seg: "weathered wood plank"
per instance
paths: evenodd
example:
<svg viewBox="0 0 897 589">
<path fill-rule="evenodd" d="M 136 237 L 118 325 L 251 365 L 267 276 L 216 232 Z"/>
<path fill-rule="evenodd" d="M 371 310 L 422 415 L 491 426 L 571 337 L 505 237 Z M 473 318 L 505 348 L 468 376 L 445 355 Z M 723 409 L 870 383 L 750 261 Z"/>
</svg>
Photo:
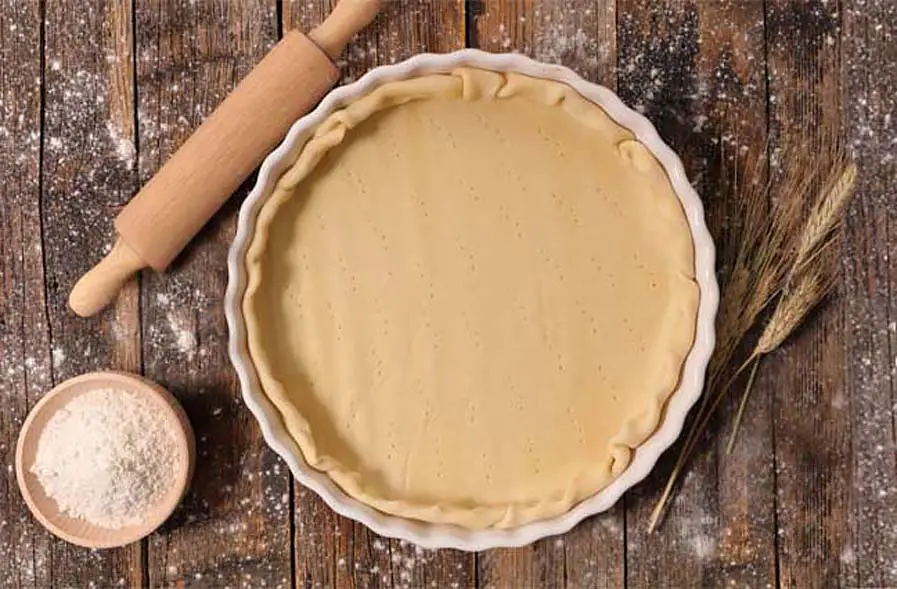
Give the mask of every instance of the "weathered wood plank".
<svg viewBox="0 0 897 589">
<path fill-rule="evenodd" d="M 732 178 L 742 178 L 749 161 L 765 156 L 767 131 L 764 41 L 764 15 L 761 3 L 701 3 L 699 15 L 699 53 L 697 61 L 699 98 L 692 119 L 692 134 L 699 137 L 692 174 L 705 204 L 708 223 L 719 247 L 718 262 L 731 262 L 735 253 L 731 240 L 725 240 L 731 225 L 738 222 L 740 205 L 729 196 L 738 193 Z M 755 385 L 750 404 L 740 426 L 738 442 L 729 456 L 725 452 L 744 381 L 739 382 L 721 408 L 712 445 L 717 455 L 716 487 L 718 495 L 718 527 L 709 534 L 709 544 L 697 534 L 689 540 L 696 563 L 708 556 L 716 559 L 704 564 L 704 583 L 757 587 L 773 586 L 776 580 L 772 402 L 775 383 L 761 378 Z M 672 526 L 680 533 L 688 533 L 687 519 Z"/>
<path fill-rule="evenodd" d="M 142 296 L 145 374 L 170 388 L 184 404 L 196 432 L 198 445 L 197 468 L 190 495 L 176 517 L 149 541 L 149 579 L 151 586 L 268 587 L 291 585 L 289 475 L 265 444 L 250 413 L 240 404 L 238 386 L 227 356 L 227 333 L 222 303 L 227 280 L 226 255 L 233 234 L 236 203 L 245 192 L 245 187 L 200 235 L 170 271 L 163 275 L 144 273 Z M 167 158 L 277 40 L 276 3 L 266 0 L 236 3 L 227 1 L 147 0 L 136 2 L 137 66 L 140 180 L 145 183 Z"/>
<path fill-rule="evenodd" d="M 643 536 L 644 520 L 669 465 L 669 456 L 646 484 L 628 496 L 629 582 L 632 586 L 710 584 L 726 579 L 758 587 L 769 581 L 774 553 L 769 535 L 768 471 L 769 423 L 774 415 L 779 496 L 777 500 L 782 585 L 895 586 L 895 459 L 891 296 L 893 135 L 895 13 L 887 0 L 861 3 L 845 0 L 840 14 L 831 3 L 768 2 L 772 122 L 780 138 L 804 132 L 836 112 L 821 106 L 831 87 L 842 91 L 844 130 L 861 163 L 860 189 L 850 219 L 840 295 L 780 354 L 768 360 L 752 399 L 735 458 L 717 459 L 725 423 L 696 464 L 660 536 Z M 43 179 L 45 245 L 41 240 L 40 163 L 40 2 L 7 2 L 0 10 L 0 373 L 0 568 L 9 573 L 0 584 L 21 587 L 141 582 L 139 551 L 88 553 L 53 540 L 25 512 L 9 470 L 17 428 L 31 404 L 56 381 L 95 367 L 139 368 L 140 337 L 135 287 L 102 318 L 85 322 L 69 317 L 63 302 L 68 288 L 111 241 L 111 216 L 135 189 L 129 23 L 126 2 L 83 7 L 47 1 L 46 114 Z M 143 294 L 156 315 L 144 325 L 149 372 L 170 380 L 194 417 L 205 415 L 206 449 L 223 472 L 205 482 L 165 533 L 152 541 L 153 583 L 159 585 L 278 584 L 272 570 L 289 570 L 289 553 L 264 561 L 266 550 L 283 550 L 290 540 L 276 516 L 274 496 L 286 486 L 281 465 L 259 446 L 252 420 L 232 405 L 234 381 L 220 370 L 227 360 L 194 360 L 216 377 L 189 377 L 180 346 L 195 357 L 222 354 L 226 334 L 214 311 L 211 326 L 201 324 L 217 304 L 223 277 L 201 277 L 197 265 L 220 263 L 230 225 L 220 220 L 204 239 L 217 242 L 191 250 L 174 284 L 152 276 Z M 748 86 L 762 68 L 747 58 L 764 33 L 749 17 L 762 3 L 678 2 L 657 4 L 620 0 L 622 93 L 629 103 L 642 106 L 681 153 L 704 196 L 715 232 L 725 229 L 727 204 L 718 199 L 714 138 L 741 134 L 766 114 L 749 95 L 745 106 L 733 110 L 731 90 Z M 141 106 L 149 109 L 142 126 L 141 180 L 148 176 L 222 95 L 228 66 L 243 71 L 263 50 L 245 49 L 233 60 L 228 34 L 239 29 L 232 23 L 203 25 L 206 36 L 191 37 L 200 26 L 171 10 L 165 21 L 144 30 L 141 45 Z M 383 540 L 332 513 L 308 492 L 297 490 L 296 549 L 301 584 L 328 586 L 473 585 L 461 554 L 462 575 L 425 563 L 432 555 Z M 532 22 L 552 12 L 527 3 L 498 2 L 491 8 L 479 2 L 471 41 L 492 51 L 517 50 L 566 65 L 605 84 L 613 75 L 604 48 L 567 29 L 564 16 L 538 26 L 556 33 L 540 39 Z M 555 544 L 481 556 L 480 584 L 581 582 L 617 586 L 617 576 L 602 577 L 605 545 L 588 522 Z M 416 50 L 376 36 L 346 61 L 350 77 Z M 283 10 L 285 24 L 318 22 L 329 6 L 297 0 Z M 425 37 L 428 16 L 396 14 L 389 18 L 410 28 L 381 30 L 383 36 Z M 729 62 L 738 83 L 712 81 L 711 72 Z M 243 9 L 232 3 L 195 8 L 218 16 Z M 219 537 L 232 532 L 242 548 L 223 553 Z M 238 432 L 240 447 L 227 457 L 226 427 Z M 662 89 L 647 99 L 654 78 L 661 76 L 685 87 L 661 83 Z M 253 513 L 241 521 L 234 513 L 244 500 Z M 190 60 L 203 61 L 203 74 L 184 71 Z M 250 39 L 274 40 L 270 25 Z M 186 327 L 168 326 L 169 309 Z M 710 520 L 697 513 L 695 505 L 709 506 Z M 748 36 L 740 41 L 734 33 L 742 24 Z M 609 526 L 623 517 L 599 518 Z M 732 123 L 739 110 L 751 116 Z M 266 487 L 272 500 L 260 507 Z M 262 525 L 248 524 L 262 511 Z M 217 579 L 217 565 L 230 572 Z M 245 551 L 247 536 L 257 550 Z"/>
<path fill-rule="evenodd" d="M 31 516 L 18 491 L 13 464 L 18 432 L 28 410 L 52 384 L 49 326 L 47 322 L 40 210 L 41 55 L 40 51 L 42 14 L 38 1 L 29 3 L 9 1 L 0 8 L 0 570 L 5 571 L 0 585 L 16 588 L 34 588 L 48 586 L 52 579 L 49 567 L 50 537 Z"/>
<path fill-rule="evenodd" d="M 845 397 L 849 399 L 851 468 L 848 510 L 849 538 L 839 550 L 841 586 L 897 586 L 897 448 L 894 441 L 897 428 L 897 400 L 894 369 L 897 338 L 895 299 L 897 274 L 893 260 L 897 259 L 897 205 L 892 181 L 897 177 L 897 49 L 894 42 L 897 37 L 897 5 L 890 1 L 864 2 L 842 2 L 841 71 L 844 78 L 845 136 L 860 166 L 858 201 L 848 224 L 842 303 L 846 317 L 846 352 Z"/>
<path fill-rule="evenodd" d="M 727 240 L 731 226 L 739 222 L 740 209 L 734 178 L 746 184 L 745 170 L 767 153 L 767 93 L 765 51 L 765 16 L 761 2 L 702 2 L 699 11 L 698 100 L 691 132 L 698 137 L 698 162 L 692 175 L 706 208 L 707 222 L 719 248 L 717 261 L 723 273 L 737 252 L 731 240 Z M 730 455 L 725 453 L 745 381 L 739 381 L 721 408 L 715 431 L 719 527 L 715 541 L 717 559 L 710 564 L 711 573 L 703 575 L 714 583 L 725 582 L 733 586 L 770 587 L 776 583 L 774 481 L 772 405 L 776 382 L 761 377 L 754 385 L 751 400 L 740 426 L 737 443 Z M 693 546 L 700 557 L 701 541 L 692 539 Z"/>
<path fill-rule="evenodd" d="M 586 79 L 612 88 L 616 87 L 616 39 L 615 22 L 617 17 L 615 0 L 564 0 L 560 2 L 548 0 L 487 0 L 473 3 L 468 15 L 469 46 L 496 53 L 511 52 L 521 53 L 543 62 L 568 66 Z"/>
<path fill-rule="evenodd" d="M 782 587 L 839 586 L 840 552 L 848 545 L 850 418 L 845 406 L 845 330 L 842 298 L 837 297 L 821 310 L 781 353 L 770 358 L 765 367 L 769 380 L 776 383 L 774 402 L 779 574 Z M 775 148 L 792 141 L 807 140 L 818 150 L 823 151 L 841 127 L 839 84 L 839 9 L 824 2 L 791 2 L 775 1 L 767 3 L 767 42 L 768 50 L 770 129 Z"/>
<path fill-rule="evenodd" d="M 474 556 L 456 551 L 424 551 L 407 543 L 382 539 L 361 525 L 335 515 L 312 493 L 296 485 L 296 515 L 295 556 L 297 585 L 305 587 L 473 587 L 475 580 Z M 351 43 L 339 64 L 343 69 L 342 83 L 356 79 L 374 66 L 398 62 L 420 52 L 447 52 L 464 47 L 464 3 L 460 0 L 405 0 L 384 3 L 384 12 Z M 308 31 L 323 20 L 332 5 L 328 0 L 295 0 L 284 4 L 283 29 L 297 28 Z"/>
<path fill-rule="evenodd" d="M 843 125 L 844 137 L 860 168 L 857 195 L 847 226 L 847 238 L 843 252 L 843 281 L 837 298 L 820 320 L 826 330 L 816 338 L 806 334 L 817 355 L 815 366 L 820 383 L 815 389 L 801 390 L 801 400 L 812 409 L 813 419 L 806 420 L 795 433 L 800 437 L 790 466 L 799 473 L 792 489 L 784 487 L 794 500 L 811 507 L 801 512 L 782 512 L 782 582 L 799 585 L 810 578 L 817 582 L 863 587 L 897 586 L 897 498 L 897 466 L 895 462 L 894 325 L 893 309 L 894 195 L 891 184 L 895 173 L 893 113 L 897 76 L 893 38 L 897 31 L 897 6 L 887 1 L 868 2 L 843 2 L 839 9 L 818 4 L 794 15 L 794 7 L 775 5 L 783 14 L 802 23 L 800 30 L 782 38 L 782 64 L 800 70 L 798 87 L 783 84 L 777 95 L 785 125 L 806 126 L 821 109 L 825 118 Z M 842 101 L 832 107 L 827 99 L 831 90 Z M 801 41 L 806 51 L 795 51 Z"/>
<path fill-rule="evenodd" d="M 476 3 L 468 17 L 471 46 L 494 52 L 518 52 L 545 62 L 565 65 L 587 79 L 612 88 L 616 88 L 616 3 L 612 0 L 566 0 L 562 2 L 490 0 Z M 549 538 L 528 547 L 487 551 L 479 556 L 478 577 L 482 587 L 568 586 L 573 587 L 618 587 L 623 585 L 625 574 L 624 510 L 621 503 L 608 513 L 589 519 L 561 538 Z"/>
<path fill-rule="evenodd" d="M 618 1 L 619 88 L 623 99 L 650 118 L 666 141 L 679 153 L 705 205 L 708 223 L 719 247 L 726 247 L 725 235 L 736 205 L 727 198 L 734 169 L 765 151 L 766 91 L 764 79 L 763 6 L 761 2 L 646 2 L 639 0 Z M 741 429 L 740 443 L 731 457 L 723 451 L 731 420 L 716 419 L 692 460 L 663 526 L 652 535 L 646 534 L 649 517 L 676 456 L 678 445 L 664 456 L 647 482 L 627 495 L 627 582 L 634 587 L 673 586 L 677 587 L 720 586 L 726 581 L 742 586 L 763 586 L 775 584 L 771 388 L 758 383 Z M 734 402 L 724 405 L 721 415 L 733 415 Z M 721 262 L 729 252 L 720 251 Z"/>
<path fill-rule="evenodd" d="M 54 383 L 90 370 L 111 369 L 139 370 L 139 337 L 136 287 L 128 287 L 113 308 L 87 321 L 74 316 L 67 308 L 67 295 L 75 280 L 104 254 L 113 237 L 112 219 L 121 203 L 126 201 L 136 186 L 134 139 L 134 107 L 131 14 L 130 2 L 123 0 L 100 4 L 58 0 L 45 2 L 45 96 L 42 174 L 42 214 L 47 305 L 52 347 L 52 374 Z M 120 550 L 88 551 L 54 540 L 50 556 L 54 586 L 112 585 L 116 583 L 141 584 L 143 577 L 143 557 L 139 543 Z"/>
</svg>

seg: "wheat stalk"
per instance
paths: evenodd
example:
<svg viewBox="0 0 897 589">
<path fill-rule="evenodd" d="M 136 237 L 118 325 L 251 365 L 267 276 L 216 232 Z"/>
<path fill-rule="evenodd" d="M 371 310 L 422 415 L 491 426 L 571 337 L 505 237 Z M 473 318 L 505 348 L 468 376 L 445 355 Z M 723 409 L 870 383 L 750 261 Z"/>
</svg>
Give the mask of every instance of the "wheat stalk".
<svg viewBox="0 0 897 589">
<path fill-rule="evenodd" d="M 843 166 L 840 175 L 834 175 L 830 186 L 824 190 L 812 209 L 802 231 L 789 277 L 783 293 L 749 357 L 742 366 L 753 364 L 751 374 L 739 404 L 726 450 L 727 455 L 732 452 L 758 367 L 762 357 L 778 348 L 799 325 L 809 312 L 823 299 L 833 286 L 837 272 L 837 260 L 832 257 L 818 264 L 810 266 L 820 253 L 830 248 L 836 240 L 836 230 L 840 228 L 856 177 L 856 166 L 845 162 L 839 154 L 836 166 Z"/>
<path fill-rule="evenodd" d="M 751 354 L 743 365 L 753 365 L 752 370 L 739 404 L 726 450 L 727 455 L 732 452 L 758 367 L 762 357 L 777 349 L 801 323 L 811 310 L 817 306 L 832 288 L 837 270 L 830 265 L 823 267 L 818 267 L 802 273 L 792 288 L 783 293 Z"/>
<path fill-rule="evenodd" d="M 825 245 L 828 239 L 843 220 L 843 214 L 851 195 L 856 176 L 856 166 L 839 161 L 837 165 L 843 170 L 825 191 L 823 195 L 816 203 L 807 220 L 799 245 L 795 262 L 795 270 L 799 270 L 805 267 L 814 258 L 820 247 Z"/>
<path fill-rule="evenodd" d="M 830 289 L 834 282 L 835 272 L 830 268 L 815 268 L 810 271 L 802 273 L 796 282 L 793 288 L 784 294 L 777 305 L 774 312 L 761 335 L 754 350 L 753 355 L 765 355 L 777 349 L 798 326 L 807 315 Z"/>
<path fill-rule="evenodd" d="M 838 145 L 820 154 L 805 143 L 786 148 L 782 153 L 785 164 L 775 180 L 771 180 L 768 156 L 748 164 L 747 182 L 735 183 L 735 191 L 740 191 L 743 223 L 739 231 L 729 236 L 732 255 L 723 284 L 717 323 L 718 344 L 708 368 L 706 390 L 664 489 L 651 515 L 649 533 L 655 528 L 665 510 L 680 475 L 714 414 L 737 377 L 751 366 L 749 379 L 740 403 L 728 449 L 732 447 L 761 358 L 779 347 L 832 287 L 837 270 L 837 260 L 832 256 L 817 263 L 817 256 L 837 240 L 842 219 L 851 195 L 856 172 Z M 745 339 L 774 301 L 774 309 L 760 337 L 744 362 L 732 369 L 732 360 Z"/>
</svg>

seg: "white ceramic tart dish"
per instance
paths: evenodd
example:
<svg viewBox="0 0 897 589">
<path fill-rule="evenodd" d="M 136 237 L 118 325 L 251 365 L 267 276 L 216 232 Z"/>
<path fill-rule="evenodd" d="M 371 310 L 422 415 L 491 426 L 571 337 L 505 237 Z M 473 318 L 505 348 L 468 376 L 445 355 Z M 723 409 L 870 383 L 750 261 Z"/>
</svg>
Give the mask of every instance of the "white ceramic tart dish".
<svg viewBox="0 0 897 589">
<path fill-rule="evenodd" d="M 282 145 L 263 164 L 257 184 L 243 205 L 230 258 L 226 311 L 231 333 L 230 351 L 248 405 L 259 420 L 267 442 L 286 460 L 298 481 L 318 493 L 330 507 L 384 535 L 405 539 L 426 547 L 482 548 L 519 545 L 568 530 L 586 516 L 608 509 L 626 489 L 644 478 L 681 430 L 686 413 L 699 396 L 712 346 L 717 299 L 712 242 L 704 224 L 701 202 L 688 183 L 681 164 L 646 119 L 624 106 L 610 90 L 586 82 L 565 68 L 537 63 L 523 57 L 466 50 L 447 55 L 421 55 L 394 66 L 381 67 L 328 95 L 314 112 L 296 122 Z"/>
</svg>

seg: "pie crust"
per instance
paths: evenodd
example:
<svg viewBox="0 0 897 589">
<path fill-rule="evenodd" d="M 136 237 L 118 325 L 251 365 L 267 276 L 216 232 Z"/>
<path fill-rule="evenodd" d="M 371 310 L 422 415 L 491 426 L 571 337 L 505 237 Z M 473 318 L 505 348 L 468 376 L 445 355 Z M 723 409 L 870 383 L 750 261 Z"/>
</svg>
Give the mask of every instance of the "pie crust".
<svg viewBox="0 0 897 589">
<path fill-rule="evenodd" d="M 283 417 L 286 428 L 311 466 L 326 473 L 349 495 L 384 512 L 415 519 L 473 528 L 508 528 L 559 515 L 609 484 L 629 464 L 631 452 L 654 431 L 693 342 L 699 301 L 691 234 L 682 207 L 661 165 L 646 148 L 595 105 L 564 84 L 517 74 L 461 67 L 453 72 L 388 82 L 329 116 L 312 134 L 261 209 L 246 259 L 248 282 L 243 302 L 249 351 L 263 391 Z"/>
</svg>

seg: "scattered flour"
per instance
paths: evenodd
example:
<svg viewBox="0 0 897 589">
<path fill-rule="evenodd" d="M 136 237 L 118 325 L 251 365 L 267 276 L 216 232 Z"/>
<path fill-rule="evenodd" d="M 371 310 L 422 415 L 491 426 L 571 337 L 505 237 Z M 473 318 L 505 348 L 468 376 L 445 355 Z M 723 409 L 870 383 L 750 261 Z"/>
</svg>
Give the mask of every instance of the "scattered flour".
<svg viewBox="0 0 897 589">
<path fill-rule="evenodd" d="M 119 160 L 129 168 L 133 167 L 136 154 L 135 146 L 133 140 L 126 136 L 122 131 L 113 121 L 109 120 L 106 124 L 110 139 L 114 147 Z"/>
<path fill-rule="evenodd" d="M 599 81 L 600 72 L 604 69 L 608 71 L 612 70 L 615 65 L 611 63 L 610 42 L 600 42 L 580 28 L 568 34 L 566 25 L 552 21 L 547 28 L 536 37 L 532 53 L 535 59 L 548 63 L 565 65 L 575 68 L 580 75 L 592 81 Z"/>
<path fill-rule="evenodd" d="M 54 369 L 59 369 L 63 364 L 66 358 L 65 351 L 60 347 L 54 347 L 52 350 L 52 363 Z"/>
<path fill-rule="evenodd" d="M 196 352 L 197 344 L 196 337 L 192 329 L 184 324 L 179 318 L 177 314 L 170 312 L 167 316 L 168 325 L 174 337 L 174 342 L 179 352 L 186 355 L 188 359 L 192 359 Z"/>
<path fill-rule="evenodd" d="M 897 571 L 871 565 L 880 559 L 879 547 L 897 543 L 893 431 L 895 358 L 888 350 L 897 348 L 893 322 L 882 310 L 891 306 L 890 256 L 894 254 L 886 235 L 897 216 L 891 183 L 896 174 L 897 136 L 894 63 L 882 59 L 881 44 L 894 38 L 897 4 L 889 0 L 859 0 L 845 3 L 841 20 L 852 23 L 850 30 L 823 31 L 822 45 L 842 51 L 849 141 L 863 165 L 860 196 L 849 221 L 856 242 L 846 245 L 847 263 L 845 273 L 855 284 L 848 293 L 853 302 L 843 309 L 850 350 L 860 350 L 848 371 L 849 389 L 827 396 L 832 423 L 851 430 L 855 443 L 847 457 L 851 480 L 829 490 L 827 497 L 863 519 L 851 519 L 841 547 L 832 547 L 849 579 L 897 585 Z M 0 203 L 14 213 L 31 216 L 38 175 L 32 165 L 43 146 L 45 167 L 73 166 L 80 171 L 77 178 L 46 174 L 46 189 L 55 200 L 70 199 L 79 230 L 57 235 L 44 252 L 41 245 L 5 253 L 12 267 L 38 268 L 45 252 L 51 259 L 56 248 L 77 247 L 84 235 L 108 232 L 115 205 L 123 202 L 132 187 L 123 187 L 121 179 L 132 177 L 135 155 L 129 135 L 105 120 L 110 91 L 107 76 L 79 70 L 48 53 L 44 89 L 36 72 L 34 84 L 0 94 L 0 159 L 11 164 L 0 176 L 14 190 L 3 193 Z M 764 91 L 763 80 L 750 80 L 739 89 L 729 68 L 722 68 L 694 84 L 694 93 L 683 97 L 679 84 L 694 72 L 689 68 L 675 73 L 657 65 L 666 52 L 688 60 L 682 46 L 668 43 L 670 35 L 643 34 L 625 14 L 617 14 L 619 32 L 650 40 L 641 47 L 622 48 L 615 57 L 612 43 L 596 40 L 596 17 L 570 10 L 570 3 L 559 1 L 557 10 L 530 11 L 500 28 L 490 50 L 518 50 L 544 61 L 569 65 L 591 80 L 619 76 L 628 101 L 654 119 L 710 137 L 710 142 L 732 142 L 734 134 L 720 130 L 718 108 Z M 0 330 L 0 399 L 35 398 L 51 385 L 52 368 L 67 368 L 83 351 L 49 341 L 47 324 L 37 322 L 24 334 Z M 259 510 L 268 518 L 281 513 L 285 476 L 263 466 L 260 458 L 270 452 L 244 451 L 246 474 L 269 476 L 262 500 L 248 500 L 245 509 L 221 514 L 203 500 L 187 516 L 207 526 L 206 513 L 226 519 L 220 533 L 235 529 L 234 545 L 255 545 L 257 538 L 236 525 Z M 0 515 L 0 561 L 13 563 L 22 579 L 38 579 L 49 563 L 34 523 L 16 513 Z M 147 330 L 148 343 L 188 354 L 198 346 L 195 335 L 173 314 L 175 305 L 199 301 L 210 294 L 190 292 L 194 286 L 170 284 L 173 295 L 157 294 L 164 320 Z M 395 62 L 425 47 L 397 50 L 400 27 L 395 26 L 351 53 L 348 78 L 362 74 L 373 61 Z M 202 117 L 208 106 L 197 105 L 198 113 L 174 113 L 170 104 L 139 113 L 142 158 L 159 159 L 156 151 L 181 114 Z M 700 525 L 701 532 L 682 536 L 683 547 L 700 560 L 713 556 L 712 530 Z M 39 97 L 46 90 L 46 132 L 43 137 L 22 116 Z M 31 46 L 25 27 L 11 23 L 6 29 L 12 34 L 2 42 Z M 512 27 L 535 27 L 530 46 L 515 45 Z M 24 416 L 16 403 L 0 403 L 14 429 Z M 95 571 L 107 567 L 102 555 L 86 552 L 81 563 Z M 137 57 L 145 71 L 151 71 L 155 53 L 141 48 Z M 240 501 L 257 496 L 255 483 L 232 492 Z M 379 539 L 372 544 L 377 553 L 406 549 Z M 0 312 L 23 304 L 16 288 L 8 304 L 0 300 Z M 877 241 L 860 237 L 875 222 L 883 238 Z M 0 447 L 0 468 L 11 469 L 9 447 Z M 299 522 L 297 529 L 318 535 L 321 526 Z M 701 26 L 705 30 L 733 28 L 725 20 Z M 219 572 L 208 572 L 204 581 L 224 586 Z M 264 573 L 264 566 L 246 563 L 246 571 Z M 85 143 L 67 145 L 78 133 L 85 133 Z M 408 574 L 400 580 L 410 586 L 421 574 Z M 233 586 L 252 586 L 252 580 L 227 580 Z M 370 578 L 371 583 L 400 581 L 397 577 Z M 764 36 L 762 27 L 752 26 L 745 34 Z M 369 568 L 372 575 L 384 572 L 382 563 Z M 688 108 L 680 109 L 670 98 L 682 98 Z M 427 561 L 414 556 L 416 573 Z M 785 100 L 773 93 L 769 102 L 774 106 Z M 113 323 L 110 338 L 124 336 Z M 860 568 L 881 574 L 865 579 Z M 763 60 L 763 55 L 744 55 L 746 61 Z M 824 11 L 835 3 L 831 0 L 817 4 Z M 657 15 L 658 26 L 667 26 L 663 13 Z M 95 578 L 102 587 L 116 580 Z M 782 535 L 793 534 L 785 519 Z M 851 485 L 842 497 L 843 484 Z"/>
</svg>

